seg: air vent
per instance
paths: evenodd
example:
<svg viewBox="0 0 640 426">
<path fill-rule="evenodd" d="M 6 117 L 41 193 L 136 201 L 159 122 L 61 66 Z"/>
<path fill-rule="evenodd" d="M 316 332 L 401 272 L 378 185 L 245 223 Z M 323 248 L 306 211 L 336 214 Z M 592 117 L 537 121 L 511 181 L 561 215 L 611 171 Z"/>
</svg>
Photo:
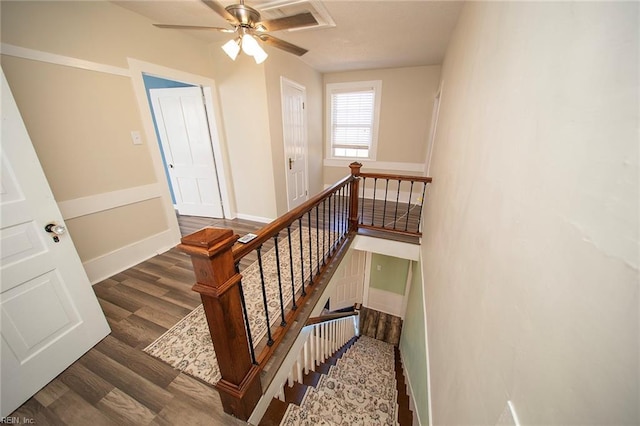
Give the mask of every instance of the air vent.
<svg viewBox="0 0 640 426">
<path fill-rule="evenodd" d="M 287 31 L 304 31 L 312 29 L 318 29 L 322 28 L 335 27 L 336 25 L 321 1 L 309 0 L 278 0 L 274 1 L 254 2 L 254 7 L 260 12 L 262 20 L 269 20 L 309 12 L 313 14 L 318 24 L 306 27 L 291 29 Z"/>
</svg>

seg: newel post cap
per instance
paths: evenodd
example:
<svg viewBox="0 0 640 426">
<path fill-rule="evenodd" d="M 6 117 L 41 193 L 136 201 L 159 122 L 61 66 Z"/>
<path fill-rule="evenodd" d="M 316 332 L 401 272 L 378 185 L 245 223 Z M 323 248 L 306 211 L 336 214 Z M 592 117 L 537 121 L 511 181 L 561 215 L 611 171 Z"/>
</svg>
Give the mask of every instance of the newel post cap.
<svg viewBox="0 0 640 426">
<path fill-rule="evenodd" d="M 351 170 L 351 174 L 354 176 L 358 176 L 360 173 L 360 169 L 362 166 L 362 164 L 358 162 L 353 162 L 349 164 L 349 166 Z"/>
<path fill-rule="evenodd" d="M 229 249 L 235 243 L 239 236 L 234 234 L 232 229 L 208 227 L 181 238 L 181 244 L 177 247 L 181 250 L 189 254 L 194 255 L 212 257 L 221 252 Z"/>
</svg>

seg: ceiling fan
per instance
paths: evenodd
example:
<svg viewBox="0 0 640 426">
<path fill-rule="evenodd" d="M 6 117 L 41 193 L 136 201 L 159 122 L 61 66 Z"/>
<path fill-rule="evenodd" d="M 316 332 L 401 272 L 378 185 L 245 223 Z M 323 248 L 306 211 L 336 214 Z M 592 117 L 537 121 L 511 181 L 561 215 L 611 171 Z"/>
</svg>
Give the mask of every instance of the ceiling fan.
<svg viewBox="0 0 640 426">
<path fill-rule="evenodd" d="M 235 60 L 241 49 L 247 54 L 253 57 L 258 64 L 264 61 L 268 56 L 260 46 L 258 40 L 267 44 L 298 56 L 304 55 L 308 50 L 272 36 L 268 32 L 304 27 L 317 24 L 315 17 L 309 12 L 269 20 L 261 21 L 259 12 L 255 9 L 244 4 L 244 0 L 240 0 L 240 4 L 233 4 L 226 7 L 214 0 L 202 0 L 202 2 L 219 15 L 229 22 L 233 29 L 216 27 L 182 25 L 160 24 L 152 24 L 157 27 L 162 28 L 204 30 L 215 31 L 227 33 L 235 33 L 236 37 L 221 47 L 230 58 Z"/>
</svg>

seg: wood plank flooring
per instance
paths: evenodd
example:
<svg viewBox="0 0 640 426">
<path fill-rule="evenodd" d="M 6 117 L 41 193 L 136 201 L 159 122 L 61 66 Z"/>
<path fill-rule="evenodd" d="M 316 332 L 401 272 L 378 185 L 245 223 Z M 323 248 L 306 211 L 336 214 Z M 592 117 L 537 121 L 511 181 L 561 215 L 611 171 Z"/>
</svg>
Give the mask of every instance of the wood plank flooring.
<svg viewBox="0 0 640 426">
<path fill-rule="evenodd" d="M 246 423 L 224 413 L 218 392 L 214 388 L 195 379 L 146 354 L 142 350 L 200 304 L 199 295 L 191 290 L 194 278 L 190 258 L 174 248 L 93 286 L 112 331 L 109 335 L 10 415 L 33 420 L 34 425 L 241 425 Z M 185 216 L 178 218 L 183 236 L 206 226 L 229 227 L 241 235 L 258 230 L 264 224 L 242 220 L 221 220 Z"/>
</svg>

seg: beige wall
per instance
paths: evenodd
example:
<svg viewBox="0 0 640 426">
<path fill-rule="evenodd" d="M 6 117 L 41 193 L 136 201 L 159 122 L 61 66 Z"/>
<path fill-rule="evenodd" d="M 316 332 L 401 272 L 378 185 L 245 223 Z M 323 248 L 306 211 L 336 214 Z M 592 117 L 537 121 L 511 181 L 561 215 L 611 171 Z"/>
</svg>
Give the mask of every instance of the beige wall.
<svg viewBox="0 0 640 426">
<path fill-rule="evenodd" d="M 143 131 L 143 125 L 130 78 L 108 72 L 100 72 L 3 55 L 2 66 L 57 202 L 70 202 L 150 185 L 160 181 L 154 171 L 149 144 L 155 144 L 156 140 L 144 141 L 144 145 L 132 145 L 131 130 Z M 3 43 L 75 59 L 91 61 L 100 66 L 114 66 L 126 70 L 128 57 L 211 77 L 213 65 L 207 45 L 177 32 L 164 31 L 153 27 L 150 21 L 108 2 L 2 2 L 1 6 L 1 37 Z M 172 212 L 161 201 L 162 194 L 168 194 L 165 189 L 146 201 L 135 204 L 127 203 L 65 221 L 84 263 L 92 261 L 167 231 Z M 118 236 L 105 236 L 106 230 L 117 231 Z M 169 246 L 174 240 L 163 240 Z"/>
<path fill-rule="evenodd" d="M 309 194 L 314 195 L 322 190 L 322 124 L 323 90 L 321 74 L 305 64 L 295 56 L 276 49 L 269 49 L 269 57 L 265 64 L 265 69 L 272 148 L 272 155 L 278 216 L 287 212 L 287 200 L 284 151 L 282 125 L 281 82 L 281 76 L 293 81 L 305 87 L 307 100 L 305 107 L 307 123 L 308 169 Z"/>
<path fill-rule="evenodd" d="M 329 73 L 323 75 L 323 84 L 357 81 L 382 80 L 382 91 L 378 143 L 376 162 L 405 163 L 422 165 L 426 156 L 426 149 L 431 120 L 434 97 L 437 93 L 440 75 L 440 66 L 413 67 Z M 324 166 L 324 184 L 331 184 L 348 174 L 349 170 L 345 163 L 345 167 Z M 375 163 L 364 162 L 363 172 L 379 171 L 388 173 L 399 172 L 407 174 L 401 163 L 395 170 L 377 168 Z"/>
<path fill-rule="evenodd" d="M 423 259 L 434 424 L 494 424 L 511 399 L 523 425 L 639 424 L 639 193 L 638 99 L 639 3 L 555 3 L 470 2 L 465 5 L 443 64 L 443 96 L 431 171 L 434 179 L 425 208 Z"/>
<path fill-rule="evenodd" d="M 212 55 L 216 64 L 215 77 L 218 86 L 230 162 L 233 173 L 237 207 L 240 217 L 262 219 L 273 219 L 277 218 L 276 197 L 271 146 L 269 111 L 267 107 L 267 93 L 264 64 L 256 65 L 253 59 L 242 53 L 233 61 L 216 45 L 211 48 Z"/>
</svg>

